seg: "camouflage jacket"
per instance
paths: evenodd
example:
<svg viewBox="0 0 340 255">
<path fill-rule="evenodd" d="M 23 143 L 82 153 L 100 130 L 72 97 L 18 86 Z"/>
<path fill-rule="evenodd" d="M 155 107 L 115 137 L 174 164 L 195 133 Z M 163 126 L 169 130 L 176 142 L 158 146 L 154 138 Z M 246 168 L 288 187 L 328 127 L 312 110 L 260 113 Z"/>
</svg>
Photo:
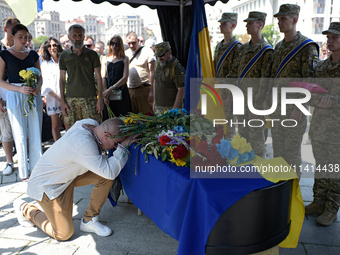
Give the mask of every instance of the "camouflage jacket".
<svg viewBox="0 0 340 255">
<path fill-rule="evenodd" d="M 222 65 L 219 72 L 218 73 L 217 78 L 225 78 L 231 69 L 233 64 L 238 56 L 238 52 L 243 44 L 237 43 L 239 44 L 234 45 L 233 49 L 230 51 L 227 57 L 222 64 Z M 223 53 L 236 41 L 236 37 L 233 37 L 228 43 L 224 44 L 224 40 L 218 43 L 215 49 L 214 60 L 214 66 L 216 72 L 217 65 Z"/>
<path fill-rule="evenodd" d="M 273 49 L 267 49 L 260 58 L 244 77 L 243 81 L 239 85 L 244 95 L 247 95 L 247 88 L 252 86 L 253 90 L 254 106 L 257 109 L 263 109 L 263 103 L 268 93 L 268 84 L 265 79 L 248 79 L 251 78 L 269 78 L 271 74 L 271 70 L 273 58 Z M 239 57 L 236 62 L 227 76 L 227 78 L 236 78 L 240 77 L 242 72 L 249 62 L 261 49 L 269 44 L 263 37 L 260 42 L 255 45 L 251 45 L 251 41 L 243 45 L 242 46 L 239 52 Z M 245 99 L 245 104 L 247 101 Z"/>
<path fill-rule="evenodd" d="M 332 99 L 332 104 L 330 108 L 321 108 L 315 105 L 314 104 L 315 108 L 309 133 L 312 139 L 317 141 L 332 144 L 340 144 L 340 108 L 337 104 L 337 100 Z M 316 83 L 319 83 L 324 89 L 328 90 L 328 94 L 334 96 L 340 96 L 340 61 L 337 63 L 331 63 L 331 57 L 326 60 L 321 62 L 317 65 L 315 69 L 315 73 Z"/>
<path fill-rule="evenodd" d="M 286 65 L 281 71 L 274 81 L 270 82 L 271 86 L 278 87 L 278 106 L 277 110 L 281 109 L 281 87 L 291 87 L 288 83 L 290 80 L 295 81 L 300 81 L 304 78 L 313 78 L 314 74 L 314 68 L 318 61 L 318 52 L 316 44 L 312 43 L 311 44 L 305 45 Z M 280 41 L 276 46 L 274 52 L 274 61 L 272 67 L 271 77 L 274 78 L 278 70 L 280 64 L 285 57 L 297 46 L 302 42 L 308 38 L 304 36 L 299 32 L 291 42 L 285 42 L 285 40 Z M 286 98 L 297 98 L 301 95 L 297 93 L 288 93 Z M 287 116 L 294 109 L 295 105 L 287 105 Z M 268 99 L 266 104 L 271 106 L 271 93 L 267 99 Z M 276 112 L 279 114 L 279 111 Z"/>
</svg>

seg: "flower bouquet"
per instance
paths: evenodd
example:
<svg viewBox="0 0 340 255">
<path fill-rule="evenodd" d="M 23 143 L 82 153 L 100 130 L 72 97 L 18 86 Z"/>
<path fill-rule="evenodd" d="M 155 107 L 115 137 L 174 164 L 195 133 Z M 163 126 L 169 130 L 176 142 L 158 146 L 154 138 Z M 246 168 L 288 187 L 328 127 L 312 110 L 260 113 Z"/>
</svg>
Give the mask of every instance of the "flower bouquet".
<svg viewBox="0 0 340 255">
<path fill-rule="evenodd" d="M 141 145 L 141 150 L 144 154 L 147 161 L 149 153 L 150 154 L 163 161 L 170 161 L 174 163 L 178 166 L 185 166 L 190 162 L 189 143 L 190 135 L 188 131 L 190 128 L 190 114 L 184 109 L 174 109 L 162 115 L 157 116 L 142 114 L 130 114 L 125 117 L 120 118 L 124 120 L 125 125 L 120 127 L 120 133 L 116 136 L 112 136 L 112 138 L 127 136 L 135 134 L 141 134 L 139 142 L 136 145 L 136 147 Z"/>
<path fill-rule="evenodd" d="M 34 67 L 30 67 L 32 68 L 28 68 L 25 70 L 21 70 L 19 73 L 20 77 L 22 77 L 24 82 L 22 85 L 23 86 L 31 87 L 32 88 L 36 89 L 38 82 L 37 83 L 38 76 L 41 76 L 41 74 L 40 70 Z M 34 100 L 35 96 L 33 94 L 29 94 L 28 97 L 27 101 L 26 99 L 30 111 L 34 107 L 36 111 L 36 105 L 35 107 Z M 28 112 L 26 109 L 26 108 L 24 104 L 24 109 L 26 113 L 25 117 L 26 116 L 28 116 Z"/>
<path fill-rule="evenodd" d="M 148 155 L 153 155 L 158 159 L 164 161 L 169 161 L 181 167 L 194 167 L 198 165 L 233 164 L 240 164 L 254 159 L 254 152 L 249 143 L 247 143 L 245 138 L 241 138 L 239 135 L 235 135 L 231 142 L 224 138 L 225 136 L 222 125 L 214 127 L 211 121 L 205 118 L 198 112 L 189 113 L 184 109 L 174 109 L 161 115 L 156 116 L 141 114 L 131 114 L 120 118 L 125 121 L 125 125 L 120 127 L 118 135 L 111 136 L 111 138 L 122 137 L 136 134 L 140 134 L 140 139 L 136 146 L 141 146 L 141 152 L 144 153 L 146 160 L 148 160 Z"/>
</svg>

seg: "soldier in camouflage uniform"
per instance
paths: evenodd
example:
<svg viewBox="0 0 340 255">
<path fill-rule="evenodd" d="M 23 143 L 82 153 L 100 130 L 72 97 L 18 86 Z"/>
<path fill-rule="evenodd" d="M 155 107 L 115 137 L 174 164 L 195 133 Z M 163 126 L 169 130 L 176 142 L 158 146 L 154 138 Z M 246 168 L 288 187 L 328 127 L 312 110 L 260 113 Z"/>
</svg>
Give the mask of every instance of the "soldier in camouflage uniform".
<svg viewBox="0 0 340 255">
<path fill-rule="evenodd" d="M 296 127 L 284 127 L 280 124 L 275 124 L 271 129 L 273 142 L 274 157 L 282 157 L 290 164 L 299 169 L 302 162 L 301 155 L 301 146 L 303 134 L 305 133 L 307 122 L 306 116 L 293 104 L 287 105 L 285 117 L 281 115 L 281 87 L 291 87 L 288 83 L 289 79 L 295 81 L 299 78 L 313 78 L 313 68 L 316 64 L 318 60 L 318 47 L 314 42 L 310 42 L 300 49 L 286 64 L 283 69 L 278 70 L 281 63 L 289 53 L 308 38 L 304 36 L 296 30 L 296 26 L 300 9 L 299 5 L 291 4 L 282 4 L 278 13 L 273 16 L 278 18 L 279 31 L 284 33 L 285 38 L 276 45 L 274 52 L 274 60 L 272 70 L 272 76 L 275 80 L 273 82 L 273 86 L 278 88 L 278 101 L 276 111 L 271 116 L 272 119 L 278 119 L 278 123 L 285 119 L 293 119 L 297 121 Z M 297 98 L 301 95 L 298 93 L 289 93 L 286 98 Z M 270 95 L 267 102 L 267 106 L 271 106 L 270 100 L 272 95 Z M 293 121 L 287 121 L 285 125 L 294 125 Z M 298 171 L 298 175 L 301 173 Z"/>
<path fill-rule="evenodd" d="M 169 42 L 163 42 L 155 45 L 155 54 L 158 58 L 155 68 L 154 77 L 155 81 L 154 92 L 153 90 L 154 98 L 153 109 L 156 114 L 162 114 L 166 111 L 177 108 L 181 108 L 183 103 L 184 95 L 185 70 L 184 68 L 175 57 L 172 56 L 171 48 Z"/>
<path fill-rule="evenodd" d="M 315 107 L 314 114 L 309 132 L 312 142 L 312 146 L 314 157 L 316 161 L 315 176 L 313 189 L 314 197 L 313 202 L 306 207 L 305 213 L 308 214 L 316 213 L 321 214 L 315 221 L 319 224 L 327 226 L 332 224 L 336 217 L 340 204 L 340 175 L 339 171 L 340 157 L 340 130 L 339 101 L 327 96 L 323 96 L 322 100 L 311 100 L 311 105 Z M 333 78 L 339 78 L 340 74 L 340 22 L 332 22 L 328 30 L 321 32 L 327 35 L 327 40 L 328 46 L 332 54 L 328 59 L 318 64 L 315 70 L 315 77 L 320 79 L 315 81 L 327 90 L 329 95 L 334 96 L 340 96 L 340 85 L 339 80 Z"/>
<path fill-rule="evenodd" d="M 243 73 L 251 59 L 263 50 L 262 55 L 259 56 L 257 61 L 248 70 L 248 71 L 243 78 L 247 78 L 238 83 L 238 84 L 246 99 L 247 97 L 247 87 L 253 87 L 253 103 L 255 108 L 259 110 L 263 109 L 263 103 L 265 100 L 267 94 L 268 86 L 264 79 L 253 79 L 256 78 L 269 78 L 273 59 L 273 50 L 266 40 L 261 36 L 261 32 L 264 26 L 267 14 L 262 12 L 250 12 L 247 19 L 243 21 L 247 22 L 247 33 L 251 35 L 251 40 L 241 47 L 237 61 L 227 76 L 227 78 L 240 78 L 242 73 Z M 247 106 L 247 100 L 245 100 L 245 115 L 241 116 L 237 116 L 238 123 L 245 122 L 245 125 L 241 124 L 238 124 L 238 130 L 240 135 L 245 138 L 251 145 L 255 152 L 255 154 L 261 157 L 265 157 L 265 137 L 264 133 L 265 125 L 257 127 L 252 127 L 248 126 L 248 121 L 252 119 L 260 119 L 264 122 L 264 117 L 255 115 L 250 112 Z M 246 79 L 248 78 L 254 78 L 252 79 Z"/>
<path fill-rule="evenodd" d="M 222 41 L 218 43 L 215 49 L 214 60 L 214 66 L 216 71 L 215 78 L 225 78 L 230 71 L 232 67 L 239 55 L 239 51 L 242 45 L 241 43 L 237 41 L 235 36 L 232 35 L 233 32 L 237 25 L 237 21 L 238 13 L 223 13 L 221 19 L 217 22 L 220 22 L 220 30 L 224 37 Z M 232 113 L 232 109 L 227 99 L 227 91 L 222 89 L 220 91 L 222 99 L 224 102 L 223 106 L 224 108 L 225 118 L 228 120 L 233 119 L 235 122 L 236 120 Z M 227 134 L 227 138 L 230 139 L 235 135 L 235 126 L 232 127 L 228 126 Z"/>
</svg>

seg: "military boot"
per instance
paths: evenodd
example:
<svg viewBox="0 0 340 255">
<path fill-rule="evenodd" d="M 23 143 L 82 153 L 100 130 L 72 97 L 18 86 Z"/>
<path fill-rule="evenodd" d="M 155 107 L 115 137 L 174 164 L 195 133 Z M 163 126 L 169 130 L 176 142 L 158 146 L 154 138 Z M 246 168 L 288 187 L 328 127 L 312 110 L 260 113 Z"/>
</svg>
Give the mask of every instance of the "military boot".
<svg viewBox="0 0 340 255">
<path fill-rule="evenodd" d="M 337 213 L 335 213 L 327 208 L 326 208 L 322 214 L 316 219 L 316 223 L 317 223 L 324 226 L 328 226 L 332 225 L 333 221 L 337 218 Z"/>
<path fill-rule="evenodd" d="M 310 205 L 305 206 L 305 214 L 307 215 L 316 213 L 320 215 L 324 212 L 325 206 L 325 205 L 320 204 L 313 202 L 309 204 Z"/>
</svg>

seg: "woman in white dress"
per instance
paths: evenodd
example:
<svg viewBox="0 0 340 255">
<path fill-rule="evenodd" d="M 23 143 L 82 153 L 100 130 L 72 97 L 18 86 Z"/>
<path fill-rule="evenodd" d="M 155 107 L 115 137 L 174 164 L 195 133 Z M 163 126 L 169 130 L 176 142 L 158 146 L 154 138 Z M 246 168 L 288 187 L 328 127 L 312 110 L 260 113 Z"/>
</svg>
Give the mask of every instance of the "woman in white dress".
<svg viewBox="0 0 340 255">
<path fill-rule="evenodd" d="M 59 63 L 59 57 L 62 51 L 63 51 L 60 43 L 55 37 L 49 37 L 45 42 L 43 48 L 43 56 L 42 54 L 43 61 L 41 65 L 42 75 L 43 79 L 42 92 L 42 96 L 45 96 L 46 100 L 46 106 L 47 114 L 51 117 L 52 129 L 52 133 L 54 141 L 56 141 L 61 137 L 60 132 L 61 122 L 60 118 L 61 110 L 61 104 L 60 91 L 59 80 L 60 76 Z"/>
</svg>

